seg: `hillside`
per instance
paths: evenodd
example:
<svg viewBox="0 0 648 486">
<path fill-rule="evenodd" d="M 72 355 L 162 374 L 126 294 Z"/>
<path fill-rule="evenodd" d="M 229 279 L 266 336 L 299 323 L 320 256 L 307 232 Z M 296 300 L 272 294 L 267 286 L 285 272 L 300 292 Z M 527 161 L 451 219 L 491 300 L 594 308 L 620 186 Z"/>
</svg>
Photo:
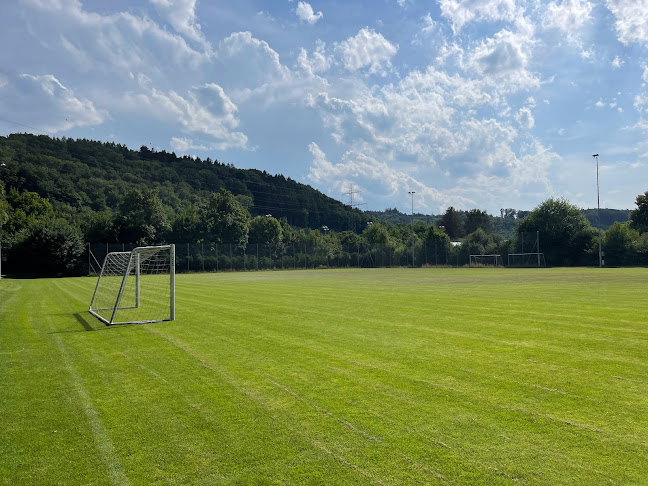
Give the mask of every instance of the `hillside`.
<svg viewBox="0 0 648 486">
<path fill-rule="evenodd" d="M 239 169 L 216 160 L 195 158 L 162 151 L 158 152 L 143 146 L 138 152 L 123 145 L 82 139 L 56 138 L 26 134 L 14 134 L 0 138 L 0 165 L 0 178 L 7 188 L 34 192 L 48 200 L 57 212 L 73 214 L 92 211 L 115 210 L 129 191 L 154 189 L 164 205 L 177 212 L 206 199 L 210 193 L 225 189 L 240 197 L 246 204 L 252 216 L 271 214 L 277 219 L 285 217 L 288 223 L 295 227 L 318 228 L 326 224 L 331 230 L 342 231 L 355 227 L 361 228 L 367 219 L 363 213 L 327 196 L 311 187 L 283 176 L 252 169 Z"/>
</svg>

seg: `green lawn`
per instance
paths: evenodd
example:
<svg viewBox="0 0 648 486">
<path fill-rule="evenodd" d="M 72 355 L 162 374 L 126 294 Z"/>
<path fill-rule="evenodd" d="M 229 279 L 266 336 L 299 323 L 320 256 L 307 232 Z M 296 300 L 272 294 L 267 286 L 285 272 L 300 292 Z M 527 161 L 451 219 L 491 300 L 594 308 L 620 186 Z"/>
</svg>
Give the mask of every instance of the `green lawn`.
<svg viewBox="0 0 648 486">
<path fill-rule="evenodd" d="M 0 484 L 436 484 L 648 484 L 648 269 L 357 269 L 186 275 L 177 276 L 177 320 L 173 322 L 106 327 L 86 312 L 96 279 L 0 280 Z"/>
</svg>

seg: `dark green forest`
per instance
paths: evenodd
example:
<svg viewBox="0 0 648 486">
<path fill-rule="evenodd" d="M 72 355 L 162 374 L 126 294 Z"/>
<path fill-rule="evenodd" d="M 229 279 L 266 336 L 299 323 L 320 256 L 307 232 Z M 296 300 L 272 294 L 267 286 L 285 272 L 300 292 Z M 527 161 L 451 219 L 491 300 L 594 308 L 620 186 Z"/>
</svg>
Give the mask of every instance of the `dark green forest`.
<svg viewBox="0 0 648 486">
<path fill-rule="evenodd" d="M 187 249 L 179 268 L 194 269 L 199 260 L 203 269 L 296 268 L 298 260 L 303 267 L 331 266 L 438 265 L 465 265 L 471 254 L 499 254 L 506 263 L 508 254 L 537 250 L 538 241 L 549 265 L 594 265 L 598 263 L 598 211 L 582 210 L 561 199 L 549 199 L 531 211 L 503 209 L 495 216 L 478 209 L 463 211 L 449 207 L 442 215 L 404 214 L 395 209 L 363 212 L 289 178 L 253 169 L 239 169 L 209 158 L 204 160 L 143 147 L 136 151 L 115 143 L 22 134 L 14 134 L 0 138 L 0 231 L 3 273 L 42 275 L 76 275 L 88 273 L 88 243 L 141 245 L 163 243 L 187 244 Z M 638 195 L 635 211 L 601 209 L 600 225 L 609 265 L 648 265 L 648 195 Z M 205 266 L 205 247 L 217 255 L 214 266 Z M 200 249 L 200 256 L 192 254 L 191 247 Z"/>
</svg>

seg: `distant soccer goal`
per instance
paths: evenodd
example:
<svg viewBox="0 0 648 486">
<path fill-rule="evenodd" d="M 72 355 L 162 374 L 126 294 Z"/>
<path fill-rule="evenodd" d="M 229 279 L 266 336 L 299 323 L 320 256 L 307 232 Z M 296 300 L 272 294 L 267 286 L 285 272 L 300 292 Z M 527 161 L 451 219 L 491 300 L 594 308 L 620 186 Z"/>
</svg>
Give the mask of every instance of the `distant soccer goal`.
<svg viewBox="0 0 648 486">
<path fill-rule="evenodd" d="M 474 254 L 469 256 L 469 263 L 471 267 L 483 267 L 487 266 L 492 267 L 502 267 L 503 265 L 501 255 L 497 254 L 481 255 Z"/>
<path fill-rule="evenodd" d="M 118 324 L 155 322 L 175 320 L 175 245 L 165 245 L 162 246 L 139 247 L 129 252 L 111 252 L 106 255 L 89 308 L 89 312 L 107 325 Z"/>
<path fill-rule="evenodd" d="M 546 267 L 546 263 L 544 253 L 534 252 L 529 253 L 513 253 L 508 255 L 508 262 L 507 266 L 512 267 Z"/>
</svg>

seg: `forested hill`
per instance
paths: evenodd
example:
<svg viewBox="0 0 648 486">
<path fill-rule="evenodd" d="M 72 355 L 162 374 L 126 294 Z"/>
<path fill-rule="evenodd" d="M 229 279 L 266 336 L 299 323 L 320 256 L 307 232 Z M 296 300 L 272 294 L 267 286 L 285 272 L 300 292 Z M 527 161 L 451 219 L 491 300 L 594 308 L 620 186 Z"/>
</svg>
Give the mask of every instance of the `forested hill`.
<svg viewBox="0 0 648 486">
<path fill-rule="evenodd" d="M 175 153 L 159 152 L 143 146 L 138 152 L 123 145 L 82 139 L 56 138 L 26 134 L 13 134 L 6 137 L 0 137 L 0 176 L 7 186 L 22 191 L 31 191 L 49 200 L 58 213 L 74 213 L 92 211 L 115 210 L 126 194 L 133 190 L 154 190 L 163 203 L 175 211 L 180 211 L 207 198 L 209 194 L 224 188 L 236 195 L 253 216 L 271 214 L 277 219 L 285 217 L 289 224 L 299 227 L 319 228 L 326 224 L 331 230 L 344 231 L 355 227 L 362 228 L 367 218 L 363 213 L 327 196 L 311 187 L 280 175 L 271 175 L 264 171 L 237 168 L 209 158 L 204 160 L 187 156 L 178 157 Z"/>
</svg>

